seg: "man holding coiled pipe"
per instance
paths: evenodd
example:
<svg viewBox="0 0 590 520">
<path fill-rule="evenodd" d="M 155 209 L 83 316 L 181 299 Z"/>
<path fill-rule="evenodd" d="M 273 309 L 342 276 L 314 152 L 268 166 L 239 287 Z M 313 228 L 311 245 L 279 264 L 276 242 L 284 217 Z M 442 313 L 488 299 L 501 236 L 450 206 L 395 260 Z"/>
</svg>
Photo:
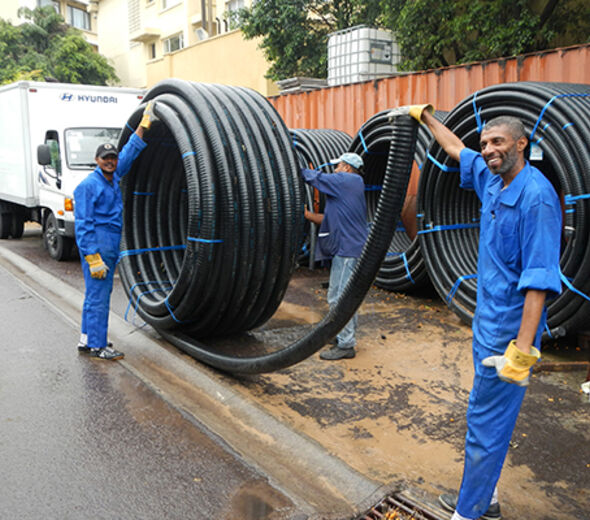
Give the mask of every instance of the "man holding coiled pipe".
<svg viewBox="0 0 590 520">
<path fill-rule="evenodd" d="M 460 163 L 461 188 L 474 189 L 482 203 L 478 260 L 478 280 L 477 303 L 473 323 L 473 355 L 475 374 L 468 405 L 464 471 L 459 495 L 445 494 L 438 497 L 443 507 L 454 512 L 452 520 L 501 519 L 497 490 L 497 484 L 533 365 L 539 358 L 540 341 L 546 320 L 545 299 L 561 293 L 559 272 L 561 210 L 557 194 L 548 180 L 525 160 L 524 151 L 528 143 L 523 123 L 515 117 L 501 116 L 488 121 L 480 133 L 480 153 L 468 149 L 456 135 L 434 117 L 432 105 L 413 105 L 392 110 L 390 117 L 408 115 L 427 125 L 436 140 L 449 156 Z"/>
<path fill-rule="evenodd" d="M 301 173 L 305 181 L 326 195 L 326 203 L 323 215 L 305 210 L 305 218 L 320 225 L 318 247 L 322 259 L 332 258 L 327 300 L 330 307 L 337 302 L 345 288 L 361 253 L 367 237 L 366 206 L 362 173 L 363 159 L 356 153 L 345 153 L 330 162 L 337 165 L 332 174 L 315 170 L 303 169 Z M 335 360 L 355 357 L 357 315 L 355 314 L 339 333 L 336 338 L 336 345 L 320 354 L 320 358 L 326 360 Z"/>
<path fill-rule="evenodd" d="M 119 246 L 121 237 L 123 204 L 119 183 L 120 179 L 130 171 L 133 162 L 147 145 L 142 138 L 145 132 L 151 125 L 153 118 L 153 103 L 149 102 L 137 128 L 119 154 L 114 144 L 104 143 L 97 148 L 95 159 L 97 163 L 97 168 L 79 184 L 74 191 L 75 209 L 74 208 L 76 241 L 80 253 L 86 289 L 82 312 L 81 335 L 78 345 L 78 351 L 103 360 L 118 360 L 124 357 L 123 353 L 114 349 L 107 339 L 108 319 L 114 272 L 119 254 Z"/>
</svg>

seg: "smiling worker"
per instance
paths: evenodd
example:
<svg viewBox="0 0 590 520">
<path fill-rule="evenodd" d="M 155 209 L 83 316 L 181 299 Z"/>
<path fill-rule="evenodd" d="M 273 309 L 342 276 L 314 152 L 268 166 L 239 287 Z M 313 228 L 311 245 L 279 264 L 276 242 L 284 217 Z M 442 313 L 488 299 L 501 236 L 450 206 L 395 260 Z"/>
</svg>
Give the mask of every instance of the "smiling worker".
<svg viewBox="0 0 590 520">
<path fill-rule="evenodd" d="M 95 158 L 97 165 L 96 169 L 81 182 L 74 191 L 75 209 L 74 208 L 76 241 L 80 253 L 86 289 L 82 313 L 80 340 L 78 344 L 78 351 L 103 360 L 116 360 L 124 358 L 124 354 L 114 349 L 107 339 L 108 319 L 114 272 L 119 254 L 119 248 L 121 236 L 123 203 L 119 183 L 120 179 L 129 172 L 133 162 L 147 145 L 142 139 L 145 131 L 149 129 L 153 120 L 153 105 L 150 101 L 146 107 L 141 120 L 136 130 L 119 153 L 114 145 L 110 143 L 101 144 L 97 149 Z"/>
<path fill-rule="evenodd" d="M 389 116 L 409 115 L 426 124 L 436 140 L 449 156 L 460 163 L 460 187 L 475 190 L 482 203 L 479 244 L 477 303 L 472 325 L 473 335 L 472 349 L 475 374 L 467 411 L 467 429 L 463 478 L 458 496 L 445 493 L 438 498 L 444 508 L 454 512 L 452 520 L 501 519 L 497 484 L 528 383 L 531 367 L 538 360 L 541 337 L 546 321 L 545 299 L 560 294 L 561 286 L 559 272 L 561 213 L 558 197 L 552 185 L 542 173 L 527 162 L 523 154 L 528 143 L 523 123 L 515 117 L 501 116 L 487 122 L 480 134 L 480 153 L 467 148 L 457 136 L 432 115 L 433 110 L 430 104 L 396 108 Z"/>
</svg>

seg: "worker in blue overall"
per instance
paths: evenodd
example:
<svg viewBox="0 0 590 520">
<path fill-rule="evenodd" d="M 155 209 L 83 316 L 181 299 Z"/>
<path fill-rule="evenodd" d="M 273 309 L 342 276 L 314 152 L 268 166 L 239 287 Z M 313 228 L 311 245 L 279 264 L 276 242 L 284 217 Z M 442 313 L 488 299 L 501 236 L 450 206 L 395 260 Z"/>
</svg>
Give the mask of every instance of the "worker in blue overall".
<svg viewBox="0 0 590 520">
<path fill-rule="evenodd" d="M 74 190 L 75 210 L 74 208 L 76 241 L 80 253 L 86 289 L 82 312 L 81 335 L 78 345 L 78 351 L 103 360 L 115 360 L 124 358 L 124 354 L 114 349 L 107 339 L 108 320 L 114 273 L 118 258 L 122 227 L 123 202 L 119 184 L 120 179 L 129 172 L 133 162 L 147 145 L 142 139 L 145 131 L 149 128 L 154 118 L 152 102 L 147 104 L 138 127 L 119 153 L 114 145 L 110 143 L 101 144 L 97 149 L 95 159 L 97 166 Z"/>
<path fill-rule="evenodd" d="M 331 307 L 337 302 L 344 290 L 361 253 L 367 237 L 367 211 L 364 191 L 365 187 L 362 175 L 364 163 L 361 157 L 354 153 L 344 153 L 338 159 L 334 159 L 330 162 L 336 165 L 333 173 L 325 173 L 318 170 L 303 169 L 302 174 L 304 181 L 326 195 L 324 213 L 315 213 L 305 210 L 305 218 L 320 226 L 318 238 L 317 259 L 331 259 L 330 277 L 327 299 Z M 335 360 L 355 357 L 357 315 L 356 313 L 336 336 L 336 345 L 320 354 L 322 360 Z"/>
<path fill-rule="evenodd" d="M 524 126 L 519 119 L 507 116 L 497 117 L 486 123 L 480 134 L 480 152 L 469 150 L 455 134 L 435 118 L 431 105 L 414 105 L 393 110 L 390 116 L 409 115 L 426 124 L 437 141 L 450 157 L 460 162 L 460 187 L 475 190 L 482 203 L 477 274 L 478 278 L 477 303 L 472 325 L 473 343 L 474 380 L 468 403 L 464 470 L 459 495 L 444 494 L 439 497 L 440 504 L 453 513 L 452 520 L 501 519 L 497 484 L 528 383 L 532 365 L 540 358 L 540 340 L 546 321 L 545 301 L 561 292 L 559 268 L 561 225 L 561 209 L 557 194 L 545 176 L 525 160 L 524 151 L 528 143 Z"/>
</svg>

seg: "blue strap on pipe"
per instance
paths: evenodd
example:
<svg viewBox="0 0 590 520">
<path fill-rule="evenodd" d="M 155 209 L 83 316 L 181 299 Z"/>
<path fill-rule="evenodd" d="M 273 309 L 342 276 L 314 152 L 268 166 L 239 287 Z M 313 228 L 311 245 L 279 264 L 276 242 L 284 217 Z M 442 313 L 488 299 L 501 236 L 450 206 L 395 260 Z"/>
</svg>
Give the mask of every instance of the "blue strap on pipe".
<svg viewBox="0 0 590 520">
<path fill-rule="evenodd" d="M 128 122 L 127 121 L 125 126 L 132 132 L 135 132 L 135 129 L 130 126 Z"/>
<path fill-rule="evenodd" d="M 590 297 L 574 287 L 573 285 L 564 274 L 563 274 L 560 269 L 560 277 L 564 285 L 571 291 L 589 301 L 590 301 Z"/>
<path fill-rule="evenodd" d="M 163 282 L 155 281 L 147 281 L 145 282 L 139 282 L 135 284 L 130 288 L 129 292 L 130 296 L 126 310 L 124 314 L 124 320 L 128 322 L 127 318 L 128 314 L 133 298 L 133 292 L 136 287 L 147 285 L 162 284 L 168 284 L 171 286 L 168 288 L 158 288 L 143 292 L 139 294 L 137 301 L 135 305 L 134 310 L 135 314 L 137 314 L 137 309 L 139 305 L 139 301 L 141 297 L 145 294 L 149 294 L 154 292 L 171 290 L 173 284 L 169 281 L 161 281 Z"/>
<path fill-rule="evenodd" d="M 187 247 L 184 245 L 177 245 L 173 246 L 169 246 L 149 248 L 128 250 L 122 251 L 120 252 L 117 264 L 123 257 L 146 253 L 147 252 L 163 251 L 174 250 L 182 250 Z"/>
<path fill-rule="evenodd" d="M 367 146 L 363 136 L 362 133 L 362 128 L 358 133 L 360 140 L 366 154 L 368 154 L 370 153 Z"/>
<path fill-rule="evenodd" d="M 164 301 L 166 307 L 170 315 L 174 320 L 176 322 L 180 324 L 183 324 L 190 323 L 190 321 L 183 321 L 176 318 L 173 312 L 172 306 L 170 304 L 167 296 Z"/>
<path fill-rule="evenodd" d="M 565 210 L 565 213 L 575 213 L 575 209 L 573 208 Z"/>
<path fill-rule="evenodd" d="M 152 196 L 156 194 L 153 192 L 139 192 L 135 191 L 134 190 L 133 195 L 142 196 Z"/>
<path fill-rule="evenodd" d="M 410 280 L 412 284 L 416 284 L 411 275 L 411 274 L 408 262 L 407 261 L 406 253 L 404 252 L 388 252 L 387 254 L 386 252 L 386 257 L 399 256 L 402 260 L 403 261 L 406 272 L 406 278 Z"/>
<path fill-rule="evenodd" d="M 418 234 L 424 234 L 441 231 L 461 229 L 479 228 L 479 223 L 474 223 L 472 224 L 461 224 L 445 225 L 441 225 L 435 226 L 429 229 L 418 231 Z"/>
<path fill-rule="evenodd" d="M 451 303 L 450 302 L 454 297 L 462 281 L 470 279 L 477 278 L 477 274 L 468 274 L 470 275 L 465 275 L 461 276 L 457 279 L 455 283 L 446 297 L 446 299 L 447 303 Z"/>
<path fill-rule="evenodd" d="M 186 153 L 182 154 L 182 158 L 184 158 L 188 156 L 195 155 L 196 155 L 196 152 L 192 151 L 188 152 L 184 152 Z"/>
<path fill-rule="evenodd" d="M 187 240 L 192 242 L 207 243 L 224 243 L 223 239 L 208 239 L 193 237 L 188 237 Z"/>
<path fill-rule="evenodd" d="M 333 166 L 331 162 L 327 162 L 329 163 L 325 163 L 320 165 L 315 168 L 317 170 L 319 170 L 324 167 L 329 166 Z"/>
<path fill-rule="evenodd" d="M 365 185 L 365 191 L 380 191 L 382 190 L 382 186 L 380 185 Z"/>
<path fill-rule="evenodd" d="M 564 94 L 554 95 L 545 105 L 541 111 L 539 116 L 534 126 L 530 136 L 530 140 L 533 141 L 533 137 L 546 111 L 553 102 L 557 99 L 567 97 L 576 97 L 585 98 L 590 96 L 590 94 L 579 94 L 574 93 L 570 94 Z"/>
<path fill-rule="evenodd" d="M 553 337 L 549 328 L 548 327 L 547 323 L 545 321 L 545 325 L 544 327 L 547 333 L 550 338 L 554 338 Z"/>
<path fill-rule="evenodd" d="M 472 104 L 476 121 L 478 133 L 482 134 L 481 133 L 485 124 L 486 123 L 482 123 L 480 115 L 481 111 L 481 106 L 478 110 L 476 103 L 477 92 L 475 92 L 473 96 Z"/>
<path fill-rule="evenodd" d="M 562 126 L 562 130 L 564 130 L 569 127 L 574 125 L 574 123 L 573 122 L 569 122 Z"/>
<path fill-rule="evenodd" d="M 460 172 L 460 168 L 456 167 L 451 167 L 444 165 L 438 161 L 428 152 L 427 154 L 427 158 L 440 169 L 443 171 L 448 172 Z"/>
<path fill-rule="evenodd" d="M 564 196 L 564 200 L 565 204 L 574 204 L 579 200 L 589 199 L 590 198 L 590 194 L 583 194 L 574 196 L 572 195 L 567 194 Z"/>
</svg>

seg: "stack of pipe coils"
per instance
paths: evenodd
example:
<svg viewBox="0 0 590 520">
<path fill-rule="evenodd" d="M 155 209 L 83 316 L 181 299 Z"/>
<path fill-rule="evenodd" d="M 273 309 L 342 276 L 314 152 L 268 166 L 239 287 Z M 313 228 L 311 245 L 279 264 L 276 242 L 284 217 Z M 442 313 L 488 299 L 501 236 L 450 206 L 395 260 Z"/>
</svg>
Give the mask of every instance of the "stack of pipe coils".
<svg viewBox="0 0 590 520">
<path fill-rule="evenodd" d="M 416 206 L 414 194 L 408 193 L 402 217 L 403 221 L 398 223 L 387 253 L 375 280 L 375 286 L 392 291 L 406 291 L 424 286 L 430 281 L 420 249 L 419 241 L 415 231 Z M 364 161 L 367 208 L 369 221 L 373 221 L 380 194 L 387 163 L 387 154 L 390 146 L 392 125 L 388 117 L 388 109 L 375 115 L 364 123 L 351 144 L 349 150 L 362 156 Z M 432 135 L 424 125 L 420 125 L 415 150 L 412 178 L 417 178 L 422 165 L 425 161 L 428 147 L 432 139 Z M 441 121 L 447 112 L 437 112 L 436 117 Z"/>
<path fill-rule="evenodd" d="M 394 123 L 381 195 L 370 234 L 353 274 L 342 296 L 323 319 L 300 339 L 275 351 L 251 355 L 240 352 L 225 353 L 201 342 L 202 338 L 249 330 L 263 323 L 274 313 L 286 289 L 300 248 L 303 229 L 303 187 L 289 132 L 270 103 L 259 94 L 244 88 L 200 84 L 171 79 L 159 83 L 148 92 L 144 101 L 155 100 L 154 113 L 158 118 L 144 138 L 148 144 L 122 183 L 125 208 L 120 273 L 133 310 L 169 341 L 192 356 L 222 370 L 239 373 L 254 373 L 275 370 L 301 361 L 320 349 L 337 334 L 358 308 L 370 287 L 392 238 L 393 228 L 402 205 L 412 164 L 418 124 L 409 117 L 400 118 Z M 126 142 L 142 116 L 143 103 L 131 116 L 121 136 L 120 145 Z"/>
<path fill-rule="evenodd" d="M 590 85 L 522 82 L 496 85 L 477 92 L 460 103 L 445 119 L 444 123 L 470 148 L 479 149 L 479 135 L 485 122 L 499 115 L 514 116 L 522 120 L 529 135 L 531 151 L 525 151 L 530 162 L 547 176 L 562 199 L 564 207 L 561 261 L 563 293 L 548 303 L 548 336 L 559 336 L 585 328 L 589 311 L 590 277 L 589 205 L 590 191 Z M 418 204 L 420 246 L 430 278 L 439 294 L 464 321 L 471 322 L 476 304 L 478 244 L 480 205 L 475 193 L 460 189 L 457 164 L 451 160 L 435 142 L 429 150 L 429 159 L 423 167 L 419 188 Z"/>
<path fill-rule="evenodd" d="M 346 132 L 330 129 L 291 129 L 291 136 L 300 168 L 320 169 L 325 172 L 333 172 L 334 167 L 329 160 L 337 158 L 349 148 L 352 139 Z M 306 257 L 310 268 L 314 267 L 314 259 L 317 236 L 317 226 L 312 223 L 306 223 L 304 244 L 302 253 L 304 258 Z M 305 203 L 309 210 L 318 213 L 323 213 L 325 202 L 325 196 L 310 186 L 305 184 Z"/>
</svg>

